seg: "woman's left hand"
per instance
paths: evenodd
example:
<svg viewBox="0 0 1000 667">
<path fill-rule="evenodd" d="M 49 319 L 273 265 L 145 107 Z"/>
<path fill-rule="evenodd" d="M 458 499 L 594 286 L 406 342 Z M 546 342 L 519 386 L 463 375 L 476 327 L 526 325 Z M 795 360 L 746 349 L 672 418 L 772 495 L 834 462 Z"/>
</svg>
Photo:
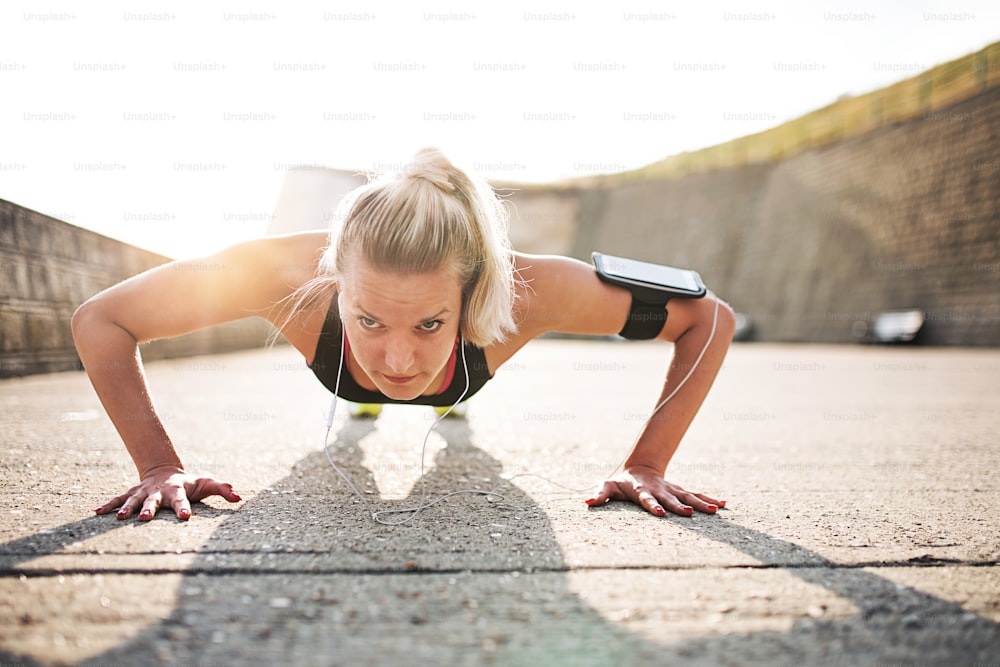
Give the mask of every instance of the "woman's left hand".
<svg viewBox="0 0 1000 667">
<path fill-rule="evenodd" d="M 713 515 L 721 507 L 725 507 L 725 501 L 716 500 L 703 494 L 688 492 L 679 486 L 666 481 L 661 474 L 650 468 L 638 466 L 628 468 L 605 483 L 597 495 L 585 502 L 591 507 L 601 506 L 611 500 L 625 500 L 639 505 L 655 516 L 665 516 L 668 511 L 681 516 L 692 516 L 695 510 Z"/>
</svg>

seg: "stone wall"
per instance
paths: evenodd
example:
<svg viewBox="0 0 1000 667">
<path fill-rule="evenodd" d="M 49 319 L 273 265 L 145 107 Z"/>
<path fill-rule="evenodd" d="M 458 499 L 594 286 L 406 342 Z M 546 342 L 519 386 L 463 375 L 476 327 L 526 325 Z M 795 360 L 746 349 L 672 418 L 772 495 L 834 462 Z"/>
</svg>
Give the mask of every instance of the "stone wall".
<svg viewBox="0 0 1000 667">
<path fill-rule="evenodd" d="M 938 345 L 1000 345 L 1000 85 L 954 105 L 826 147 L 809 150 L 779 162 L 725 168 L 685 176 L 564 183 L 549 190 L 530 186 L 512 194 L 512 230 L 520 230 L 518 250 L 543 252 L 531 239 L 532 216 L 553 210 L 548 201 L 557 196 L 563 203 L 559 210 L 575 219 L 545 222 L 547 227 L 565 235 L 548 241 L 548 246 L 564 244 L 573 256 L 588 261 L 593 250 L 697 269 L 710 288 L 751 319 L 756 340 L 803 342 L 853 342 L 882 310 L 921 309 L 928 317 L 918 341 Z"/>
<path fill-rule="evenodd" d="M 0 378 L 81 368 L 72 339 L 70 319 L 76 307 L 90 296 L 128 277 L 168 261 L 163 257 L 74 226 L 0 199 Z M 167 358 L 228 351 L 264 345 L 271 329 L 264 320 L 253 318 L 205 330 L 174 339 L 157 341 L 142 346 L 143 359 Z"/>
<path fill-rule="evenodd" d="M 881 310 L 922 309 L 928 316 L 920 340 L 928 344 L 1000 346 L 1000 85 L 951 106 L 823 148 L 809 150 L 777 163 L 735 167 L 679 177 L 559 187 L 560 196 L 578 199 L 570 240 L 573 255 L 585 260 L 595 250 L 697 269 L 710 287 L 752 320 L 757 340 L 812 342 L 851 342 Z M 527 189 L 511 197 L 517 209 L 532 211 L 548 194 Z"/>
</svg>

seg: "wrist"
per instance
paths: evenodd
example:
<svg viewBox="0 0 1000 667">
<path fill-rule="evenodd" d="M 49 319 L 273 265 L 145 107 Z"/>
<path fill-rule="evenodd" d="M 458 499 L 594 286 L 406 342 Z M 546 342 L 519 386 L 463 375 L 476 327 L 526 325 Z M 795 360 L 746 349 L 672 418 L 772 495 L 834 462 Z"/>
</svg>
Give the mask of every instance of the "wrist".
<svg viewBox="0 0 1000 667">
<path fill-rule="evenodd" d="M 175 462 L 165 462 L 151 465 L 140 469 L 140 479 L 146 479 L 154 475 L 184 474 L 185 470 L 179 460 Z"/>
<path fill-rule="evenodd" d="M 649 471 L 661 477 L 664 475 L 666 466 L 659 466 L 653 463 L 639 460 L 635 461 L 627 460 L 622 468 L 627 472 L 631 472 L 637 470 Z"/>
</svg>

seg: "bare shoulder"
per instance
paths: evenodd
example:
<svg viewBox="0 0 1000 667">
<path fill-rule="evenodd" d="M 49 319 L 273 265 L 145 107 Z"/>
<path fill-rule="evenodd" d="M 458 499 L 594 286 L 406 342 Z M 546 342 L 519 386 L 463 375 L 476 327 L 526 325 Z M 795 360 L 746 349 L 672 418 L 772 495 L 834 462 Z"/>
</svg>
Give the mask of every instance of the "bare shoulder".
<svg viewBox="0 0 1000 667">
<path fill-rule="evenodd" d="M 517 277 L 515 313 L 518 331 L 507 340 L 488 349 L 487 359 L 491 369 L 496 369 L 532 339 L 549 332 L 603 336 L 616 334 L 622 330 L 630 311 L 632 299 L 630 292 L 624 288 L 603 282 L 590 264 L 573 258 L 515 253 L 514 266 Z M 732 327 L 734 318 L 730 307 L 712 295 L 704 299 L 676 299 L 670 309 L 670 314 L 659 339 L 673 342 L 698 322 L 711 322 L 717 314 L 722 327 Z"/>
<path fill-rule="evenodd" d="M 315 231 L 260 238 L 230 247 L 219 253 L 220 259 L 229 261 L 238 272 L 245 274 L 249 280 L 262 279 L 268 281 L 277 292 L 287 290 L 292 291 L 315 277 L 320 259 L 329 242 L 327 231 Z"/>
<path fill-rule="evenodd" d="M 631 300 L 626 290 L 603 283 L 597 276 L 592 266 L 579 260 L 561 256 L 516 254 L 515 267 L 519 278 L 518 325 L 534 336 L 549 332 L 556 332 L 599 335 L 609 335 L 621 330 Z"/>
<path fill-rule="evenodd" d="M 111 321 L 127 331 L 139 342 L 180 335 L 203 328 L 251 316 L 260 316 L 272 320 L 277 304 L 314 275 L 326 241 L 323 233 L 309 233 L 256 239 L 233 245 L 208 256 L 171 262 L 136 275 L 93 296 L 80 306 L 75 317 L 80 326 L 95 318 Z"/>
<path fill-rule="evenodd" d="M 531 340 L 549 332 L 598 335 L 612 335 L 620 330 L 626 318 L 630 300 L 628 291 L 602 283 L 591 266 L 577 259 L 561 256 L 514 253 L 514 264 L 516 285 L 515 318 L 518 330 L 503 342 L 492 345 L 486 351 L 487 362 L 491 370 L 495 370 Z"/>
</svg>

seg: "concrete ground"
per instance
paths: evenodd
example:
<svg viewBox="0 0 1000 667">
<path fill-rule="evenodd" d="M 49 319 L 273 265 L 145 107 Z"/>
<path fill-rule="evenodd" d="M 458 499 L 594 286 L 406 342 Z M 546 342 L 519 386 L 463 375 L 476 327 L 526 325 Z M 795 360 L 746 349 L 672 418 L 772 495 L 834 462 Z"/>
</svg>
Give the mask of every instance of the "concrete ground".
<svg viewBox="0 0 1000 667">
<path fill-rule="evenodd" d="M 245 500 L 235 506 L 211 498 L 185 523 L 166 512 L 147 524 L 93 516 L 91 509 L 134 483 L 134 468 L 82 372 L 0 382 L 2 494 L 0 521 L 0 664 L 391 665 L 673 665 L 1000 665 L 1000 448 L 1000 350 L 734 345 L 716 385 L 667 474 L 675 482 L 729 501 L 717 516 L 656 518 L 622 502 L 589 511 L 582 489 L 598 484 L 624 456 L 654 398 L 671 349 L 664 344 L 539 340 L 525 349 L 471 403 L 468 420 L 444 423 L 428 443 L 426 495 L 504 484 L 500 503 L 464 494 L 428 508 L 403 527 L 378 526 L 334 473 L 320 448 L 328 397 L 290 348 L 152 363 L 147 372 L 161 413 L 189 469 L 230 479 Z M 401 507 L 420 498 L 420 447 L 432 410 L 396 405 L 374 422 L 337 417 L 330 451 L 376 509 Z"/>
</svg>

